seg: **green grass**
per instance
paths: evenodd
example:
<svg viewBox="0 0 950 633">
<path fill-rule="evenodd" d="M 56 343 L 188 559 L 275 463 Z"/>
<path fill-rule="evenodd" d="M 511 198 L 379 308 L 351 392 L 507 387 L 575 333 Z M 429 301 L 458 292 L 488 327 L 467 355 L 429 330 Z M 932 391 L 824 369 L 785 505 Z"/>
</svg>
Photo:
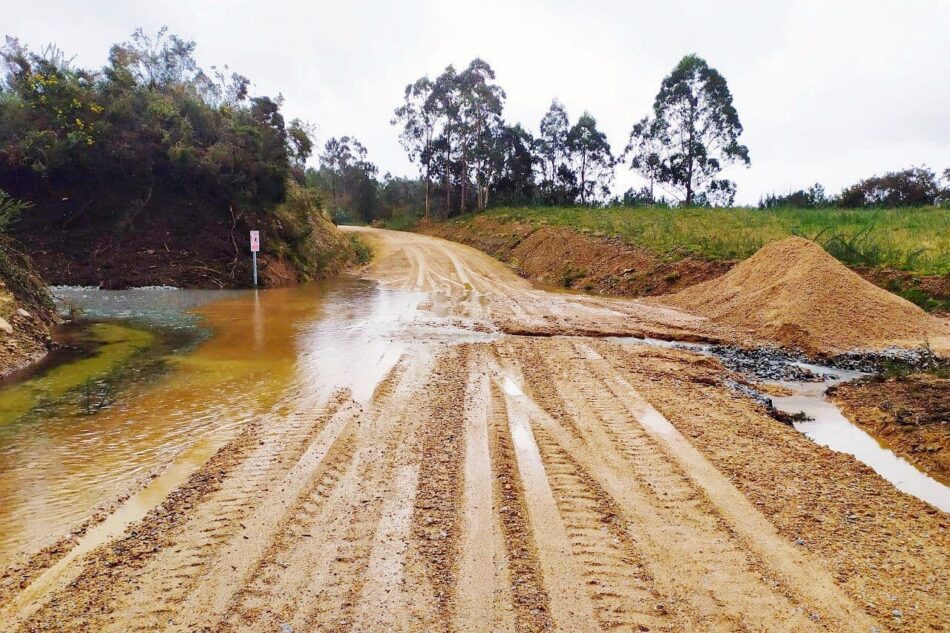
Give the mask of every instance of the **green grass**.
<svg viewBox="0 0 950 633">
<path fill-rule="evenodd" d="M 366 242 L 362 240 L 355 234 L 350 233 L 346 235 L 353 253 L 354 264 L 362 265 L 367 264 L 372 260 L 373 254 L 372 248 Z"/>
<path fill-rule="evenodd" d="M 394 230 L 412 230 L 419 222 L 421 218 L 408 214 L 401 214 L 380 222 L 379 225 L 383 228 Z"/>
<path fill-rule="evenodd" d="M 950 209 L 933 207 L 904 209 L 856 210 L 822 209 L 784 209 L 762 210 L 747 208 L 715 209 L 616 208 L 604 209 L 576 207 L 529 207 L 525 208 L 497 208 L 483 214 L 505 221 L 568 227 L 598 236 L 619 237 L 631 243 L 651 250 L 672 261 L 689 255 L 714 260 L 742 260 L 767 243 L 793 234 L 815 240 L 838 259 L 851 266 L 885 267 L 927 275 L 950 274 Z M 467 216 L 454 221 L 469 222 L 473 216 Z"/>
</svg>

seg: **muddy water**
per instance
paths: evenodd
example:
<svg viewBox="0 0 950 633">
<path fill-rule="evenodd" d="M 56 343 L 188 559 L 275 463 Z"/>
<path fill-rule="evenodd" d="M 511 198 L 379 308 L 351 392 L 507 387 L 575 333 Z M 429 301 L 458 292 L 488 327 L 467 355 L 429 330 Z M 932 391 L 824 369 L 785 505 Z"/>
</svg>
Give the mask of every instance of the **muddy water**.
<svg viewBox="0 0 950 633">
<path fill-rule="evenodd" d="M 233 292 L 146 289 L 113 292 L 59 289 L 56 293 L 96 322 L 85 329 L 85 353 L 65 357 L 0 389 L 0 568 L 17 556 L 57 540 L 104 503 L 138 487 L 156 473 L 163 472 L 100 529 L 104 537 L 142 514 L 251 419 L 262 416 L 281 416 L 319 401 L 336 388 L 349 388 L 357 400 L 367 400 L 379 379 L 396 363 L 406 345 L 477 336 L 450 323 L 421 324 L 417 310 L 422 294 L 380 289 L 373 283 L 344 278 L 291 289 Z M 111 385 L 102 407 L 94 394 L 92 406 L 86 406 L 90 383 Z M 13 405 L 3 408 L 4 394 Z"/>
<path fill-rule="evenodd" d="M 833 402 L 825 396 L 825 391 L 831 386 L 862 377 L 863 373 L 836 369 L 805 363 L 791 363 L 825 379 L 815 382 L 767 381 L 791 392 L 791 396 L 771 397 L 774 408 L 789 414 L 805 413 L 811 420 L 794 423 L 794 427 L 816 443 L 836 451 L 849 454 L 871 468 L 897 488 L 946 512 L 950 512 L 950 487 L 932 478 L 879 442 L 871 435 L 847 419 Z M 622 337 L 610 339 L 621 344 L 684 349 L 707 355 L 714 355 L 708 345 Z"/>
<path fill-rule="evenodd" d="M 792 395 L 772 398 L 776 408 L 787 413 L 804 412 L 811 420 L 794 423 L 794 427 L 817 443 L 838 452 L 848 453 L 870 467 L 900 490 L 916 497 L 946 512 L 950 512 L 950 488 L 919 470 L 915 466 L 880 443 L 871 435 L 847 419 L 835 405 L 824 394 L 827 387 L 841 380 L 833 380 L 820 383 L 802 383 L 786 382 L 778 384 L 792 390 Z"/>
</svg>

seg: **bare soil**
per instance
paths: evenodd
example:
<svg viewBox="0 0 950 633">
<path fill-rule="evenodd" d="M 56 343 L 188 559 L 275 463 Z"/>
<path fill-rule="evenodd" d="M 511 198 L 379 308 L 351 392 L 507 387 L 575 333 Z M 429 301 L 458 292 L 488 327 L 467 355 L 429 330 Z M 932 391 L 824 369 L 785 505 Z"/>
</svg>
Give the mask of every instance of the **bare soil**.
<svg viewBox="0 0 950 633">
<path fill-rule="evenodd" d="M 43 282 L 35 272 L 31 260 L 20 251 L 22 247 L 6 236 L 0 234 L 0 323 L 0 379 L 8 376 L 45 356 L 53 344 L 51 329 L 56 321 L 51 300 Z"/>
<path fill-rule="evenodd" d="M 873 378 L 838 386 L 828 391 L 848 418 L 884 442 L 887 446 L 930 475 L 950 485 L 950 379 L 922 373 L 898 378 Z"/>
<path fill-rule="evenodd" d="M 361 230 L 376 245 L 377 259 L 365 273 L 385 285 L 427 294 L 430 308 L 479 333 L 519 329 L 548 336 L 502 336 L 481 342 L 438 342 L 408 346 L 365 402 L 340 388 L 324 402 L 299 407 L 271 424 L 252 424 L 142 520 L 49 578 L 25 569 L 36 580 L 0 603 L 0 631 L 766 631 L 939 631 L 950 618 L 949 516 L 898 490 L 851 457 L 819 447 L 793 429 L 775 422 L 757 401 L 737 395 L 726 383 L 732 375 L 711 358 L 677 350 L 627 346 L 577 332 L 733 338 L 733 329 L 670 308 L 634 301 L 542 292 L 484 254 L 462 245 L 414 234 Z M 424 329 L 425 313 L 412 326 Z"/>
<path fill-rule="evenodd" d="M 499 223 L 491 218 L 481 216 L 472 219 L 469 224 L 435 223 L 421 226 L 420 232 L 441 237 L 472 246 L 497 258 L 513 267 L 521 276 L 553 286 L 619 296 L 650 296 L 670 293 L 722 275 L 735 264 L 730 261 L 710 261 L 688 258 L 668 263 L 649 250 L 634 247 L 619 239 L 587 235 L 559 227 L 534 227 L 525 224 Z"/>
<path fill-rule="evenodd" d="M 472 246 L 506 263 L 523 277 L 551 285 L 596 293 L 635 297 L 668 294 L 723 275 L 736 265 L 735 261 L 722 260 L 712 261 L 691 257 L 678 258 L 673 261 L 665 261 L 654 252 L 637 246 L 621 239 L 581 232 L 561 227 L 538 227 L 518 222 L 502 222 L 490 216 L 476 216 L 466 223 L 445 222 L 422 224 L 416 229 L 421 233 L 440 237 Z M 916 289 L 937 302 L 950 305 L 950 275 L 920 275 L 910 272 L 879 268 L 859 267 L 852 269 L 866 280 L 889 291 L 897 289 Z M 937 308 L 933 314 L 945 317 L 950 316 L 947 308 Z"/>
</svg>

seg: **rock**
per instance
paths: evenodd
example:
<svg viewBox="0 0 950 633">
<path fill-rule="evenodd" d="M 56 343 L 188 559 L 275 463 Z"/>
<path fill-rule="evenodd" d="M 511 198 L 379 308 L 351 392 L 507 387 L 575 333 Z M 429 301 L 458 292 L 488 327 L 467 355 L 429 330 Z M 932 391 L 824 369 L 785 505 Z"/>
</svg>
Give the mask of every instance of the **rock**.
<svg viewBox="0 0 950 633">
<path fill-rule="evenodd" d="M 8 334 L 13 334 L 13 328 L 11 324 L 0 316 L 0 329 Z"/>
<path fill-rule="evenodd" d="M 293 633 L 293 628 L 291 624 L 287 623 L 282 623 L 280 626 L 280 632 L 283 633 Z"/>
<path fill-rule="evenodd" d="M 27 311 L 22 308 L 18 308 L 17 310 L 17 314 L 26 318 L 32 318 L 32 315 Z"/>
</svg>

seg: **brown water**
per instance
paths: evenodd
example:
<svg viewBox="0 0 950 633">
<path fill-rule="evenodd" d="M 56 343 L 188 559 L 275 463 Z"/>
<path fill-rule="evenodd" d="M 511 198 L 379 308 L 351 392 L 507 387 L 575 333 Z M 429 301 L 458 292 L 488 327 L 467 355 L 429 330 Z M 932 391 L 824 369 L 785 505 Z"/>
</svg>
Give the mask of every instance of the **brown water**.
<svg viewBox="0 0 950 633">
<path fill-rule="evenodd" d="M 140 345 L 130 353 L 111 356 L 112 365 L 89 364 L 95 353 L 64 360 L 1 390 L 20 408 L 0 420 L 0 569 L 18 556 L 53 542 L 91 515 L 94 509 L 140 487 L 153 473 L 165 472 L 105 524 L 105 532 L 121 529 L 123 523 L 142 514 L 250 420 L 260 416 L 280 416 L 325 397 L 333 388 L 349 387 L 358 400 L 369 396 L 377 380 L 393 365 L 414 334 L 401 328 L 412 327 L 420 294 L 383 290 L 371 283 L 345 278 L 289 289 L 221 293 L 165 289 L 126 291 L 60 291 L 83 301 L 94 318 L 119 318 L 92 327 L 119 329 Z M 72 374 L 92 368 L 116 379 L 107 407 L 91 410 L 83 405 L 85 385 Z M 196 346 L 168 345 L 169 337 L 183 340 L 203 329 L 210 333 Z M 51 382 L 63 388 L 55 394 L 44 387 Z M 22 412 L 26 392 L 35 401 Z"/>
</svg>

